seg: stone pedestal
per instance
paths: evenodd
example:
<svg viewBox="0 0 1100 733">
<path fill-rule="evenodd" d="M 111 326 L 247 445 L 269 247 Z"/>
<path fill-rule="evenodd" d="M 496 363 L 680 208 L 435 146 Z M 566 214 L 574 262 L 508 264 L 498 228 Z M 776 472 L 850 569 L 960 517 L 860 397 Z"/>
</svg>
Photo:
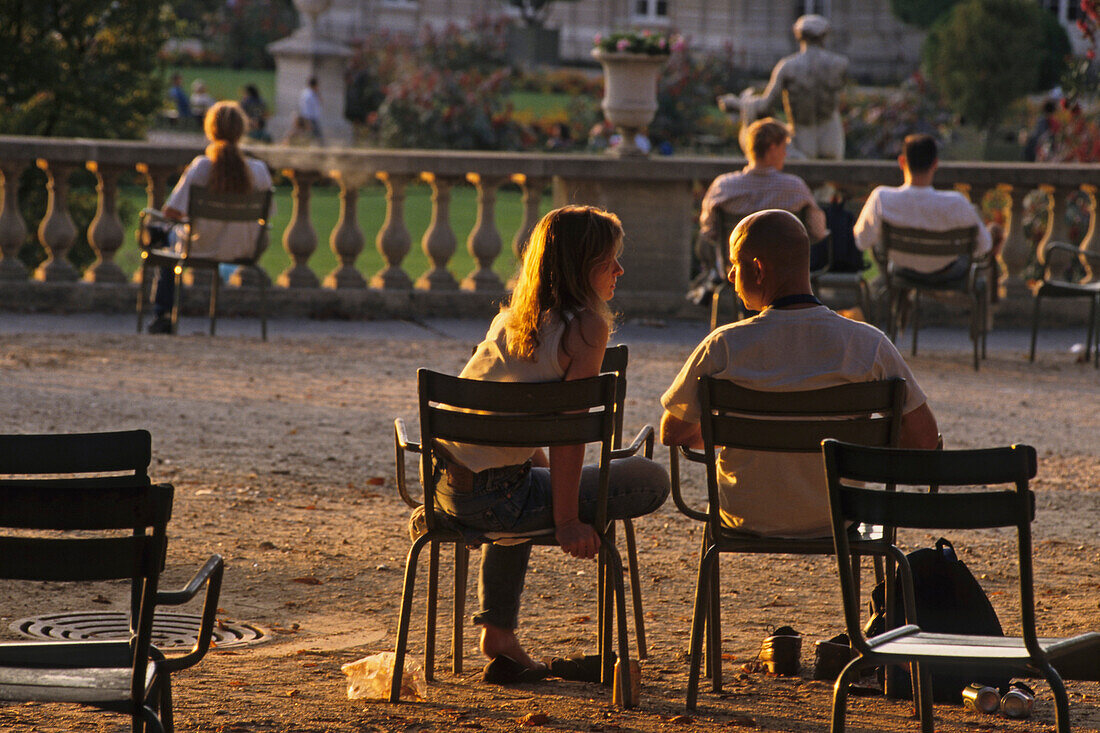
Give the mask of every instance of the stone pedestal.
<svg viewBox="0 0 1100 733">
<path fill-rule="evenodd" d="M 627 180 L 605 181 L 556 177 L 553 186 L 554 205 L 579 204 L 593 205 L 615 213 L 621 220 L 624 231 L 624 249 L 620 260 L 625 271 L 617 286 L 617 293 L 624 296 L 666 295 L 673 290 L 674 300 L 683 300 L 678 289 L 686 291 L 690 276 L 691 247 L 693 228 L 691 216 L 692 196 L 690 182 L 674 180 L 654 181 Z"/>
<path fill-rule="evenodd" d="M 347 146 L 352 140 L 352 127 L 344 116 L 346 86 L 345 75 L 347 60 L 353 53 L 344 45 L 318 35 L 313 24 L 306 24 L 292 35 L 269 45 L 268 50 L 276 61 L 276 84 L 273 117 L 269 120 L 268 127 L 274 140 L 283 140 L 291 130 L 296 116 L 299 96 L 307 86 L 310 78 L 317 78 L 323 114 L 321 128 L 324 145 Z"/>
</svg>

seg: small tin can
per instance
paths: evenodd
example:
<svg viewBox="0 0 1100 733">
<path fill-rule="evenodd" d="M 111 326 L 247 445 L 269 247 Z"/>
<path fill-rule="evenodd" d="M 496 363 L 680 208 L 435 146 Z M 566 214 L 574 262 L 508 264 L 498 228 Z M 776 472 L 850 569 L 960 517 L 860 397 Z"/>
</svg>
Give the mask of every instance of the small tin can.
<svg viewBox="0 0 1100 733">
<path fill-rule="evenodd" d="M 964 688 L 962 692 L 963 703 L 965 707 L 986 714 L 995 713 L 1001 703 L 1001 698 L 997 690 L 991 687 L 977 683 L 973 683 Z"/>
<path fill-rule="evenodd" d="M 1034 701 L 1034 696 L 1031 690 L 1020 683 L 1014 683 L 1008 691 L 1000 701 L 1000 710 L 1006 717 L 1018 719 L 1028 718 L 1031 713 Z"/>
</svg>

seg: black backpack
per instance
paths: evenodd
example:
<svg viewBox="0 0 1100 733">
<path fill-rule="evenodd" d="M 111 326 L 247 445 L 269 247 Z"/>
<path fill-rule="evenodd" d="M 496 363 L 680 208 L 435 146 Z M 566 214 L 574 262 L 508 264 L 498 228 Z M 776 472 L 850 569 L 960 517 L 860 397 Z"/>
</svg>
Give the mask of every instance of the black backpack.
<svg viewBox="0 0 1100 733">
<path fill-rule="evenodd" d="M 907 555 L 913 577 L 916 618 L 909 621 L 929 632 L 994 636 L 1005 636 L 995 611 L 978 582 L 963 562 L 958 559 L 950 541 L 940 537 L 933 548 L 919 549 Z M 961 692 L 966 685 L 977 682 L 1006 691 L 1011 677 L 989 671 L 980 665 L 972 667 L 939 667 L 928 665 L 932 675 L 932 695 L 935 702 L 961 702 Z M 884 584 L 880 583 L 872 591 L 870 604 L 872 615 L 865 628 L 866 636 L 874 636 L 886 631 Z M 891 693 L 902 699 L 911 699 L 912 692 L 908 668 L 897 668 L 897 683 Z M 898 625 L 905 623 L 899 574 L 894 615 Z"/>
</svg>

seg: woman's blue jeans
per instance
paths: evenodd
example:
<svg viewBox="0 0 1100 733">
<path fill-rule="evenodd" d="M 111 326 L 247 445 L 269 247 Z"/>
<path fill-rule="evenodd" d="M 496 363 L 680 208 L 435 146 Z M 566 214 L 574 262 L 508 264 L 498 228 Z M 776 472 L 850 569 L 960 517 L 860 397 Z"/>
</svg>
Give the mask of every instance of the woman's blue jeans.
<svg viewBox="0 0 1100 733">
<path fill-rule="evenodd" d="M 554 528 L 550 470 L 528 464 L 488 469 L 473 475 L 473 487 L 468 491 L 456 491 L 449 481 L 445 466 L 436 463 L 436 506 L 464 527 L 489 532 L 529 532 Z M 506 629 L 516 629 L 520 604 L 530 552 L 530 544 L 503 545 L 483 544 L 478 589 L 480 608 L 473 618 L 475 624 L 489 624 Z M 609 519 L 633 518 L 653 512 L 663 504 L 670 491 L 669 477 L 664 468 L 651 460 L 636 456 L 612 461 L 609 467 L 607 514 Z M 599 473 L 598 466 L 588 465 L 582 469 L 579 499 L 579 518 L 589 524 L 595 519 Z"/>
</svg>

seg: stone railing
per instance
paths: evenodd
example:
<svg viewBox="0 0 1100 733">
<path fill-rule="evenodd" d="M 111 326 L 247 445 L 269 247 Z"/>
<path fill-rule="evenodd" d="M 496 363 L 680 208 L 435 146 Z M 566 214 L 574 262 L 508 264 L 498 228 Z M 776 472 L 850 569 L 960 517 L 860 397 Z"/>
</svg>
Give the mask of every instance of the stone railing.
<svg viewBox="0 0 1100 733">
<path fill-rule="evenodd" d="M 698 192 L 711 178 L 743 165 L 737 159 L 688 157 L 622 159 L 600 155 L 561 155 L 279 147 L 259 145 L 248 150 L 293 182 L 293 210 L 286 231 L 272 233 L 290 256 L 291 266 L 276 278 L 275 299 L 292 311 L 350 316 L 485 312 L 504 294 L 505 285 L 491 267 L 508 240 L 517 254 L 538 217 L 548 187 L 554 204 L 589 203 L 612 210 L 622 218 L 628 239 L 616 305 L 628 315 L 670 315 L 684 311 L 683 293 L 688 280 Z M 103 308 L 109 292 L 120 292 L 119 303 L 136 293 L 114 258 L 126 239 L 117 211 L 119 178 L 136 170 L 145 178 L 149 206 L 160 206 L 179 171 L 201 150 L 198 146 L 169 146 L 137 142 L 0 136 L 0 201 L 0 308 Z M 1071 196 L 1084 194 L 1092 222 L 1080 245 L 1097 251 L 1095 166 L 943 162 L 937 174 L 937 185 L 959 187 L 977 201 L 995 190 L 1006 203 L 1007 241 L 1003 262 L 1016 283 L 1034 254 L 1022 230 L 1024 194 L 1038 188 L 1047 191 L 1050 215 L 1046 238 L 1067 240 L 1067 207 Z M 832 183 L 848 200 L 859 202 L 874 185 L 900 183 L 900 173 L 892 161 L 791 162 L 786 166 L 815 188 Z M 29 228 L 19 212 L 16 183 L 22 170 L 33 164 L 47 173 L 48 207 L 36 233 L 49 258 L 32 274 L 16 258 Z M 68 211 L 68 179 L 80 167 L 92 171 L 98 182 L 98 207 L 86 238 L 98 257 L 81 278 L 66 256 L 79 235 Z M 355 265 L 367 243 L 355 209 L 359 189 L 380 179 L 386 188 L 386 212 L 375 242 L 385 265 L 367 281 Z M 420 179 L 431 185 L 431 221 L 419 244 L 431 265 L 426 273 L 413 275 L 402 264 L 413 243 L 404 216 L 405 187 Z M 332 232 L 317 232 L 310 214 L 310 188 L 326 178 L 340 187 L 340 216 Z M 494 219 L 497 190 L 509 181 L 522 189 L 524 217 L 517 232 L 499 232 Z M 471 232 L 454 232 L 450 216 L 451 190 L 458 184 L 477 187 L 477 219 Z M 309 265 L 319 245 L 319 234 L 326 237 L 339 263 L 334 271 L 319 276 Z M 462 237 L 477 266 L 459 281 L 447 267 Z M 224 306 L 233 311 L 232 287 Z"/>
</svg>

